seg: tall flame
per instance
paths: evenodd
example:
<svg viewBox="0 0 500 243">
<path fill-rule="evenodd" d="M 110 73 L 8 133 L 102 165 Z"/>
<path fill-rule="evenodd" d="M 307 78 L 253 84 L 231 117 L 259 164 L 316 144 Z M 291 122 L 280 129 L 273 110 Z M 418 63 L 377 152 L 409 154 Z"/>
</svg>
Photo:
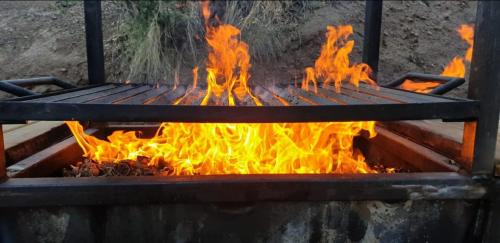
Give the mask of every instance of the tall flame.
<svg viewBox="0 0 500 243">
<path fill-rule="evenodd" d="M 206 95 L 202 100 L 201 105 L 207 105 L 212 94 L 218 99 L 222 98 L 222 93 L 227 92 L 228 105 L 234 106 L 235 104 L 233 93 L 241 100 L 248 94 L 258 106 L 262 105 L 260 101 L 252 94 L 247 84 L 249 78 L 248 71 L 250 67 L 250 57 L 248 49 L 248 45 L 244 42 L 239 40 L 240 30 L 234 26 L 227 24 L 221 24 L 217 27 L 213 27 L 208 23 L 210 12 L 208 2 L 204 1 L 202 5 L 202 12 L 205 20 L 206 34 L 206 39 L 207 43 L 211 49 L 208 55 L 208 60 L 206 69 L 207 73 L 207 82 L 208 86 Z"/>
<path fill-rule="evenodd" d="M 323 44 L 320 55 L 316 61 L 314 67 L 307 67 L 305 70 L 305 76 L 302 83 L 302 89 L 309 90 L 309 84 L 312 83 L 315 88 L 314 92 L 317 92 L 317 84 L 318 80 L 323 80 L 323 87 L 333 84 L 335 88 L 336 92 L 340 92 L 342 83 L 343 81 L 347 80 L 357 87 L 360 81 L 373 85 L 376 85 L 375 81 L 370 78 L 371 69 L 368 65 L 363 63 L 351 65 L 349 55 L 351 53 L 354 46 L 354 40 L 348 40 L 349 36 L 353 34 L 353 27 L 350 25 L 345 25 L 341 26 L 327 26 L 326 42 Z"/>
<path fill-rule="evenodd" d="M 452 77 L 459 77 L 461 78 L 465 77 L 466 67 L 465 69 L 464 58 L 467 62 L 471 62 L 473 49 L 474 29 L 473 25 L 462 25 L 456 30 L 461 38 L 466 41 L 469 46 L 465 54 L 465 57 L 457 56 L 452 59 L 446 66 L 442 71 L 441 76 Z M 442 83 L 434 81 L 420 82 L 414 82 L 410 80 L 405 80 L 399 87 L 403 89 L 421 93 L 429 93 L 433 89 Z"/>
<path fill-rule="evenodd" d="M 135 131 L 115 131 L 105 140 L 98 139 L 84 133 L 82 126 L 77 122 L 72 121 L 67 123 L 86 157 L 99 163 L 129 160 L 136 161 L 144 157 L 148 158 L 150 166 L 170 167 L 173 175 L 253 174 L 314 173 L 377 173 L 364 162 L 364 157 L 353 145 L 353 138 L 363 131 L 369 132 L 370 137 L 375 136 L 374 126 L 376 122 L 343 122 L 251 124 L 241 123 L 236 124 L 218 123 L 162 123 L 153 138 L 140 138 Z M 201 104 L 206 105 L 210 103 L 220 105 L 227 94 L 227 105 L 236 105 L 233 92 L 238 100 L 249 96 L 257 106 L 263 105 L 251 92 L 248 86 L 250 62 L 247 44 L 239 40 L 240 30 L 231 25 L 223 24 L 213 27 L 209 25 L 210 12 L 206 0 L 202 5 L 202 13 L 205 20 L 206 32 L 206 40 L 210 48 L 206 65 L 207 77 L 206 76 L 207 90 Z M 328 41 L 323 47 L 323 51 L 314 68 L 307 69 L 312 77 L 310 81 L 316 86 L 316 77 L 325 78 L 326 85 L 331 82 L 340 86 L 340 81 L 350 78 L 350 82 L 356 84 L 360 81 L 374 83 L 368 76 L 369 67 L 363 64 L 350 65 L 348 57 L 354 43 L 350 40 L 345 46 L 337 48 L 332 43 L 339 41 L 344 42 L 348 35 L 352 34 L 352 27 L 343 26 L 338 28 L 329 27 Z M 193 71 L 193 83 L 182 98 L 176 100 L 173 104 L 181 104 L 184 98 L 198 89 L 198 66 Z"/>
</svg>

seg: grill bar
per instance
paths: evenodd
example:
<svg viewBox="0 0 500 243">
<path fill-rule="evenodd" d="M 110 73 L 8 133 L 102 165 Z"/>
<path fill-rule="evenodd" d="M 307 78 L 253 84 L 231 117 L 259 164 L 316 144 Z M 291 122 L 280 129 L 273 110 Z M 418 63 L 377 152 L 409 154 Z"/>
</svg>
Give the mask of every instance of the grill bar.
<svg viewBox="0 0 500 243">
<path fill-rule="evenodd" d="M 173 122 L 304 122 L 374 120 L 382 121 L 395 120 L 430 119 L 469 120 L 477 118 L 478 106 L 477 101 L 455 99 L 409 92 L 380 87 L 373 87 L 362 84 L 357 88 L 346 84 L 338 94 L 332 88 L 318 88 L 317 95 L 312 87 L 309 92 L 293 86 L 252 87 L 254 95 L 266 105 L 261 107 L 255 106 L 250 97 L 240 100 L 233 94 L 237 106 L 229 107 L 226 103 L 216 104 L 212 96 L 207 106 L 199 106 L 205 94 L 205 89 L 180 86 L 175 89 L 165 86 L 156 86 L 141 84 L 109 84 L 101 86 L 48 96 L 9 100 L 0 103 L 0 121 L 50 120 L 111 121 L 120 122 L 131 122 L 135 121 L 154 122 L 168 121 Z M 173 104 L 181 98 L 178 106 Z"/>
</svg>

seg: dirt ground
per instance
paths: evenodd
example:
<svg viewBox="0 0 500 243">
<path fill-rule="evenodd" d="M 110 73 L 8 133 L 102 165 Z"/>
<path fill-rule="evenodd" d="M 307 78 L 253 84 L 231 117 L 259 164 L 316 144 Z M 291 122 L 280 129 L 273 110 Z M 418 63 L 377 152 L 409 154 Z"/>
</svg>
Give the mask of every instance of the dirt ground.
<svg viewBox="0 0 500 243">
<path fill-rule="evenodd" d="M 0 1 L 0 71 L 0 79 L 23 78 L 50 75 L 81 85 L 86 83 L 87 72 L 84 35 L 83 8 L 81 1 L 63 8 L 53 1 Z M 384 5 L 383 24 L 379 77 L 381 83 L 390 81 L 407 72 L 412 71 L 439 74 L 447 63 L 455 56 L 464 54 L 467 48 L 466 43 L 460 39 L 455 30 L 461 24 L 474 23 L 476 2 L 464 1 L 385 1 Z M 337 1 L 314 10 L 300 26 L 300 40 L 291 45 L 278 61 L 271 63 L 253 63 L 252 78 L 272 82 L 279 82 L 301 78 L 303 68 L 313 64 L 320 51 L 327 25 L 353 24 L 355 31 L 356 46 L 351 56 L 351 60 L 357 62 L 361 61 L 361 56 L 364 14 L 364 1 Z M 122 16 L 109 1 L 103 3 L 103 25 L 105 44 L 105 50 L 112 48 L 111 43 Z M 117 70 L 116 60 L 106 51 L 106 64 L 109 82 L 121 80 L 125 70 Z M 466 97 L 467 83 L 450 95 L 461 97 Z M 46 91 L 41 87 L 40 92 Z"/>
</svg>

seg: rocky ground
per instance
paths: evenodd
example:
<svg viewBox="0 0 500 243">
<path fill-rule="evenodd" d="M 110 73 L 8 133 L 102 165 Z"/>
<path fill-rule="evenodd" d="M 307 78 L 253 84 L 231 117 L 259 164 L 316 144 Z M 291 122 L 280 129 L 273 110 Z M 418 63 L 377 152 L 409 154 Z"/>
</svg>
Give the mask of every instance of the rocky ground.
<svg viewBox="0 0 500 243">
<path fill-rule="evenodd" d="M 81 2 L 74 3 L 65 1 L 0 1 L 0 71 L 0 79 L 21 78 L 50 75 L 79 84 L 85 84 L 87 80 L 83 17 L 83 7 Z M 460 24 L 473 23 L 475 16 L 475 2 L 465 1 L 386 1 L 384 5 L 383 28 L 380 63 L 380 82 L 391 81 L 406 72 L 413 71 L 439 74 L 444 66 L 455 56 L 464 54 L 468 45 L 460 39 L 455 30 Z M 356 48 L 351 60 L 360 61 L 364 16 L 364 1 L 337 1 L 315 10 L 300 27 L 301 38 L 300 42 L 293 43 L 281 59 L 272 65 L 255 63 L 252 72 L 254 80 L 280 81 L 301 77 L 303 68 L 312 64 L 319 53 L 327 25 L 353 24 L 355 31 Z M 112 3 L 105 1 L 103 5 L 103 24 L 106 54 L 106 64 L 109 75 L 108 81 L 118 81 L 123 70 L 117 70 L 116 61 L 109 50 L 113 48 L 112 43 L 113 37 L 121 18 L 121 14 Z M 465 97 L 467 85 L 463 85 L 459 90 L 452 92 L 453 96 Z"/>
</svg>

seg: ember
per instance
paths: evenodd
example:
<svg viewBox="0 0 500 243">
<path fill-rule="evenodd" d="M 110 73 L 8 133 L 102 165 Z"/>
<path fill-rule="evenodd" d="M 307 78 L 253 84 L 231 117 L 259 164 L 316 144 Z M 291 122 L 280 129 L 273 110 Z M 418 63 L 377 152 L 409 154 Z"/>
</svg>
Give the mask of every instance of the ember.
<svg viewBox="0 0 500 243">
<path fill-rule="evenodd" d="M 152 139 L 139 138 L 135 132 L 116 131 L 104 141 L 85 134 L 81 125 L 77 122 L 66 122 L 82 149 L 86 158 L 99 164 L 120 163 L 124 161 L 137 161 L 141 158 L 148 158 L 147 167 L 160 168 L 169 168 L 167 173 L 158 173 L 164 175 L 257 174 L 269 174 L 370 173 L 378 173 L 366 164 L 364 156 L 353 145 L 353 138 L 366 130 L 371 138 L 376 135 L 373 121 L 362 121 L 358 122 L 343 122 L 271 124 L 181 123 L 162 123 Z M 206 31 L 206 40 L 210 49 L 206 66 L 207 75 L 206 79 L 207 89 L 201 90 L 197 87 L 198 79 L 198 67 L 193 68 L 193 83 L 184 96 L 173 103 L 181 106 L 184 98 L 189 94 L 196 93 L 202 100 L 200 105 L 236 105 L 236 101 L 251 100 L 255 106 L 262 106 L 261 102 L 253 95 L 248 85 L 250 61 L 247 44 L 239 39 L 240 30 L 231 25 L 223 24 L 213 27 L 208 24 L 209 11 L 207 3 L 202 2 Z M 306 91 L 310 80 L 316 86 L 319 79 L 326 85 L 333 84 L 338 93 L 342 82 L 347 80 L 357 86 L 360 81 L 375 85 L 374 81 L 369 78 L 370 68 L 365 64 L 350 65 L 348 56 L 354 45 L 354 40 L 346 40 L 352 33 L 352 26 L 328 26 L 327 40 L 314 67 L 306 69 L 309 78 L 304 80 Z M 101 169 L 93 169 L 91 174 L 100 174 Z M 72 174 L 79 174 L 78 170 Z"/>
</svg>

